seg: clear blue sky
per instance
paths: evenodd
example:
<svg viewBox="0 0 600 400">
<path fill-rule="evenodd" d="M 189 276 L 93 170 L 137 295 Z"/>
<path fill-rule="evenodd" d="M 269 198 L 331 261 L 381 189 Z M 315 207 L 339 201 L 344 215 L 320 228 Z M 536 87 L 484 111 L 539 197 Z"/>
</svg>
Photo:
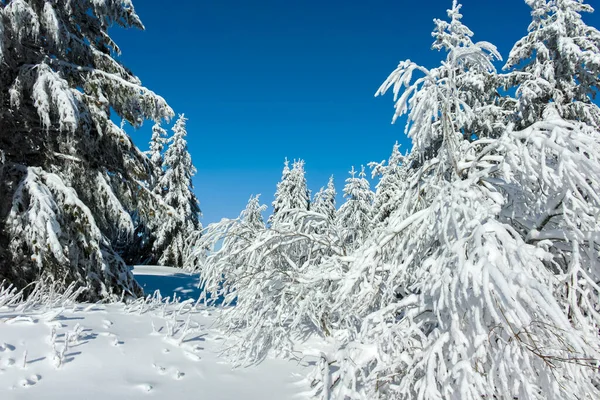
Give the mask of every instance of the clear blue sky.
<svg viewBox="0 0 600 400">
<path fill-rule="evenodd" d="M 433 18 L 445 18 L 453 0 L 372 0 L 368 1 L 336 0 L 182 0 L 171 3 L 157 0 L 134 0 L 134 6 L 146 27 L 145 31 L 113 29 L 111 34 L 123 51 L 121 59 L 152 90 L 163 96 L 177 113 L 185 113 L 188 118 L 188 137 L 190 152 L 198 171 L 194 183 L 203 213 L 202 221 L 205 226 L 224 217 L 236 217 L 244 207 L 250 195 L 260 193 L 262 202 L 270 205 L 285 159 L 303 158 L 306 162 L 308 184 L 313 193 L 333 174 L 340 194 L 351 166 L 387 159 L 396 140 L 408 147 L 401 122 L 392 126 L 393 97 L 373 98 L 375 91 L 400 60 L 409 59 L 430 67 L 439 61 L 441 55 L 430 50 Z M 464 21 L 475 33 L 474 40 L 494 42 L 505 59 L 516 40 L 525 35 L 530 20 L 529 9 L 523 0 L 462 0 Z M 133 134 L 135 143 L 146 150 L 151 126 L 150 122 Z M 590 25 L 600 26 L 599 12 L 585 19 Z"/>
</svg>

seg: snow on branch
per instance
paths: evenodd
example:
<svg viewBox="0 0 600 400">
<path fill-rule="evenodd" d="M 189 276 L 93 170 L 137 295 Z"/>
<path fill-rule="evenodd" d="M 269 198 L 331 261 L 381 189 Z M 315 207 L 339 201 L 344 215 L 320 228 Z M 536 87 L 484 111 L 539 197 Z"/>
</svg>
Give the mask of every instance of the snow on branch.
<svg viewBox="0 0 600 400">
<path fill-rule="evenodd" d="M 61 130 L 67 130 L 74 132 L 77 127 L 79 113 L 76 101 L 67 82 L 63 79 L 46 64 L 39 64 L 36 68 L 37 76 L 33 88 L 32 96 L 34 101 L 35 106 L 43 124 L 47 129 L 52 126 L 51 115 L 57 115 L 59 124 Z"/>
</svg>

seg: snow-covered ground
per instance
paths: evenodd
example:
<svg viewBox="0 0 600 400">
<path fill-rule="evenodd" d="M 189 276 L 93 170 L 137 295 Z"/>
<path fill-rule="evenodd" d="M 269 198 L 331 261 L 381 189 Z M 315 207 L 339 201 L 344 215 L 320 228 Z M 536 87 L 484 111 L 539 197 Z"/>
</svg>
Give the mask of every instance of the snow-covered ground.
<svg viewBox="0 0 600 400">
<path fill-rule="evenodd" d="M 179 303 L 140 302 L 127 306 L 120 304 L 75 304 L 59 308 L 38 307 L 24 312 L 13 307 L 0 307 L 0 400 L 25 399 L 66 399 L 106 400 L 160 398 L 207 400 L 229 399 L 268 400 L 303 399 L 308 388 L 303 376 L 307 373 L 307 363 L 270 358 L 255 367 L 234 369 L 219 353 L 223 339 L 213 325 L 218 308 L 192 307 L 194 296 L 198 295 L 197 278 L 166 267 L 135 267 L 135 276 L 149 294 L 158 288 L 163 296 L 171 296 L 175 293 L 182 298 Z"/>
</svg>

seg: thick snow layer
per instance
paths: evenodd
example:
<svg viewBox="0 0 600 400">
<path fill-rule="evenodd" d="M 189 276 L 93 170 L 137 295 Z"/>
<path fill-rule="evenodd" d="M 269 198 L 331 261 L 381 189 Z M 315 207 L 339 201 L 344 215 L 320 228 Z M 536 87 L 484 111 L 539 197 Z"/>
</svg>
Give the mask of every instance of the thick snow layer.
<svg viewBox="0 0 600 400">
<path fill-rule="evenodd" d="M 223 339 L 212 326 L 219 309 L 186 306 L 179 303 L 163 306 L 155 304 L 151 306 L 125 306 L 121 304 L 75 304 L 64 309 L 49 309 L 41 307 L 34 311 L 16 312 L 14 307 L 0 307 L 0 400 L 23 399 L 70 399 L 103 400 L 165 398 L 204 400 L 232 399 L 265 400 L 301 399 L 308 387 L 302 377 L 307 373 L 307 364 L 270 358 L 255 367 L 234 369 L 219 353 Z M 135 267 L 134 273 L 148 294 L 158 288 L 165 297 L 175 292 L 184 299 L 197 294 L 197 277 L 164 267 Z"/>
</svg>

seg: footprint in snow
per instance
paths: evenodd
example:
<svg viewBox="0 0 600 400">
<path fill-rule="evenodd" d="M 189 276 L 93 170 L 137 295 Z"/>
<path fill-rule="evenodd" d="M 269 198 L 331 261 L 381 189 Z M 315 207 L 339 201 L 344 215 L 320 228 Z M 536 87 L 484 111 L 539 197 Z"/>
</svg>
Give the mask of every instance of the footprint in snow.
<svg viewBox="0 0 600 400">
<path fill-rule="evenodd" d="M 7 343 L 3 343 L 1 344 L 0 345 L 0 352 L 10 351 L 11 352 L 15 350 L 15 346 L 12 345 Z"/>
<path fill-rule="evenodd" d="M 159 374 L 163 375 L 167 373 L 167 372 L 166 368 L 156 364 L 152 364 L 153 367 L 157 369 Z"/>
<path fill-rule="evenodd" d="M 37 375 L 33 375 L 28 378 L 25 379 L 19 382 L 22 387 L 27 387 L 32 386 L 36 384 L 40 381 L 42 377 L 40 375 L 36 374 Z"/>
<path fill-rule="evenodd" d="M 186 374 L 178 370 L 176 370 L 174 376 L 174 378 L 178 380 L 182 379 L 185 375 Z"/>
<path fill-rule="evenodd" d="M 0 365 L 4 367 L 9 367 L 14 365 L 15 363 L 15 359 L 11 358 L 6 358 L 8 359 L 3 360 L 1 364 Z"/>
<path fill-rule="evenodd" d="M 143 391 L 145 392 L 149 392 L 153 390 L 153 386 L 149 384 L 141 384 L 137 386 Z"/>
</svg>

